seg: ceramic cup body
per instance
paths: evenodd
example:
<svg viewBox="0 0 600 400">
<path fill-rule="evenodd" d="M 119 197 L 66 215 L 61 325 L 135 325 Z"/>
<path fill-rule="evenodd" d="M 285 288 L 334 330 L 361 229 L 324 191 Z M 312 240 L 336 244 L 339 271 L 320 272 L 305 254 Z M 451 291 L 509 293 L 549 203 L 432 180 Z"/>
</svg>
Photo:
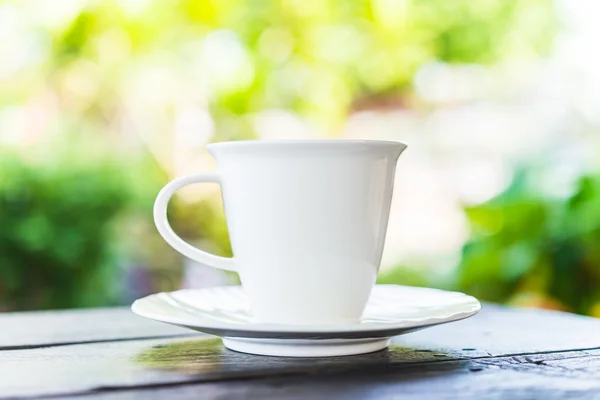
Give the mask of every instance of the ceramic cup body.
<svg viewBox="0 0 600 400">
<path fill-rule="evenodd" d="M 208 149 L 218 164 L 218 173 L 181 178 L 167 185 L 157 200 L 155 218 L 160 232 L 173 247 L 199 262 L 238 272 L 244 289 L 249 297 L 255 319 L 264 323 L 311 325 L 355 323 L 359 321 L 377 276 L 387 228 L 397 158 L 407 146 L 397 142 L 340 140 L 315 141 L 253 141 L 210 144 Z M 174 191 L 187 183 L 217 181 L 221 184 L 225 211 L 234 257 L 229 259 L 209 255 L 182 242 L 168 227 L 166 220 L 166 203 Z"/>
</svg>

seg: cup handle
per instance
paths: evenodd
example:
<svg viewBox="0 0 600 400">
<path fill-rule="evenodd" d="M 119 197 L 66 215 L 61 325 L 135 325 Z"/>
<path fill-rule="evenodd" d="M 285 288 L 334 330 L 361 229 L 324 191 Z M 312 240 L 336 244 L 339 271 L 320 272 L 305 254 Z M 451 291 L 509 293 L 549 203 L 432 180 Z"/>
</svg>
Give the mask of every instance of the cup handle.
<svg viewBox="0 0 600 400">
<path fill-rule="evenodd" d="M 199 263 L 229 271 L 235 271 L 234 259 L 215 255 L 209 253 L 201 250 L 189 244 L 179 237 L 173 230 L 169 224 L 167 217 L 167 206 L 170 199 L 174 194 L 178 190 L 185 186 L 196 183 L 203 183 L 212 182 L 221 184 L 220 173 L 205 173 L 182 177 L 174 180 L 167 184 L 159 193 L 156 199 L 153 212 L 155 224 L 160 234 L 169 245 L 185 256 Z"/>
</svg>

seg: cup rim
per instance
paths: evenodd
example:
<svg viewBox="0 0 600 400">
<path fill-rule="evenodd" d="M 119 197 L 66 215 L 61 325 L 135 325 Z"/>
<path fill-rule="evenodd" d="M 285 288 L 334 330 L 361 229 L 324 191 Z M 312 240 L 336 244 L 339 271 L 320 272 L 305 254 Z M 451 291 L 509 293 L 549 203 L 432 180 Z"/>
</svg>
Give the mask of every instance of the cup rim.
<svg viewBox="0 0 600 400">
<path fill-rule="evenodd" d="M 211 143 L 207 145 L 207 149 L 216 149 L 224 147 L 234 147 L 257 146 L 261 147 L 266 146 L 288 146 L 292 145 L 317 146 L 333 146 L 358 145 L 383 147 L 400 146 L 404 150 L 408 145 L 400 141 L 384 140 L 358 139 L 343 139 L 325 138 L 323 139 L 287 139 L 265 140 L 251 140 L 227 141 Z"/>
</svg>

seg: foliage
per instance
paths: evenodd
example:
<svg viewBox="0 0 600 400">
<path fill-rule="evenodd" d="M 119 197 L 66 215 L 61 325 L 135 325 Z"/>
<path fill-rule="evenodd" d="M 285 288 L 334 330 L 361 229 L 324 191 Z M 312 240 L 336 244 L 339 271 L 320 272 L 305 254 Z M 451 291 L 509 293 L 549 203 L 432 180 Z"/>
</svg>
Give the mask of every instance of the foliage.
<svg viewBox="0 0 600 400">
<path fill-rule="evenodd" d="M 466 209 L 474 232 L 474 238 L 465 246 L 457 283 L 458 288 L 487 300 L 560 309 L 587 314 L 597 314 L 600 302 L 600 250 L 597 245 L 600 240 L 600 178 L 596 176 L 585 176 L 580 179 L 574 191 L 567 198 L 549 196 L 540 191 L 537 182 L 535 169 L 528 169 L 518 174 L 510 188 L 506 192 L 485 204 Z"/>
<path fill-rule="evenodd" d="M 63 93 L 78 83 L 64 109 L 90 121 L 102 121 L 119 113 L 118 97 L 131 88 L 131 83 L 145 66 L 166 67 L 165 75 L 156 75 L 159 80 L 182 74 L 199 93 L 206 91 L 220 140 L 249 138 L 255 133 L 250 118 L 254 112 L 268 108 L 292 109 L 306 117 L 329 134 L 337 129 L 351 108 L 370 106 L 383 97 L 402 104 L 410 100 L 410 86 L 415 73 L 423 64 L 434 61 L 487 64 L 508 59 L 543 53 L 550 48 L 555 27 L 554 4 L 551 0 L 457 0 L 449 2 L 439 0 L 303 1 L 183 0 L 166 2 L 155 0 L 137 2 L 108 0 L 88 3 L 69 23 L 50 29 L 47 40 L 52 42 L 50 58 L 41 66 L 50 86 Z M 20 102 L 26 93 L 38 90 L 39 69 L 25 68 L 10 82 L 11 89 L 0 95 L 0 102 Z"/>
<path fill-rule="evenodd" d="M 77 165 L 73 163 L 45 165 L 29 165 L 21 159 L 13 156 L 0 158 L 0 219 L 2 226 L 0 230 L 0 303 L 4 309 L 43 309 L 110 304 L 118 301 L 118 265 L 114 247 L 112 227 L 116 217 L 126 206 L 129 194 L 116 166 L 108 164 L 98 165 Z"/>
</svg>

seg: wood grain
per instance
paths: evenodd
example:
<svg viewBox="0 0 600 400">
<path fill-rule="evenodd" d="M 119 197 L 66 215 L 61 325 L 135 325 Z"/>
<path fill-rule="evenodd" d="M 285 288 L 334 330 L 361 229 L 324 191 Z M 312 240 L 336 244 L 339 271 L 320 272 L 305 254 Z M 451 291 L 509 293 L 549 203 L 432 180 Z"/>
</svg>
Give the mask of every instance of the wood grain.
<svg viewBox="0 0 600 400">
<path fill-rule="evenodd" d="M 475 317 L 456 323 L 445 325 L 404 336 L 400 340 L 409 346 L 436 347 L 443 346 L 445 351 L 451 352 L 464 347 L 465 338 L 469 338 L 467 348 L 474 348 L 478 355 L 496 355 L 509 353 L 563 350 L 568 349 L 564 338 L 571 338 L 566 343 L 572 343 L 574 348 L 591 348 L 597 346 L 600 338 L 600 320 L 566 313 L 528 309 L 517 309 L 485 304 L 482 311 Z M 127 307 L 113 308 L 0 314 L 0 327 L 10 327 L 6 329 L 0 329 L 0 350 L 26 348 L 91 342 L 198 335 L 193 331 L 145 319 L 134 314 Z M 416 343 L 412 338 L 419 338 Z"/>
<path fill-rule="evenodd" d="M 127 391 L 100 391 L 83 396 L 76 396 L 72 399 L 109 400 L 125 400 L 139 398 L 150 400 L 167 398 L 171 400 L 190 399 L 238 399 L 282 399 L 410 399 L 414 400 L 431 399 L 533 399 L 555 400 L 574 399 L 600 399 L 599 357 L 579 352 L 544 354 L 529 361 L 514 362 L 508 357 L 489 358 L 484 360 L 452 361 L 413 364 L 375 373 L 360 371 L 316 375 L 309 378 L 305 376 L 282 376 L 258 380 L 229 382 L 225 384 L 216 382 L 165 387 L 143 388 Z M 569 360 L 580 360 L 585 367 L 572 370 L 569 366 Z M 539 365 L 553 365 L 548 369 Z"/>
<path fill-rule="evenodd" d="M 517 361 L 510 357 L 492 357 L 481 359 L 406 363 L 392 365 L 385 368 L 355 368 L 348 370 L 339 370 L 335 368 L 307 372 L 303 374 L 284 374 L 256 376 L 251 378 L 196 382 L 191 380 L 186 383 L 151 384 L 132 387 L 105 386 L 79 394 L 71 392 L 61 394 L 55 393 L 54 397 L 68 395 L 72 399 L 108 400 L 142 399 L 209 399 L 213 398 L 276 399 L 284 398 L 301 399 L 405 399 L 542 399 L 597 398 L 600 394 L 600 356 L 587 352 L 566 352 L 540 355 L 531 360 L 523 359 Z M 568 361 L 578 359 L 585 367 L 570 368 Z M 546 364 L 551 367 L 539 367 Z"/>
<path fill-rule="evenodd" d="M 483 356 L 488 355 L 497 356 L 509 354 L 545 352 L 595 348 L 600 346 L 600 319 L 559 312 L 534 309 L 520 309 L 484 304 L 482 311 L 476 316 L 466 320 L 426 330 L 409 335 L 398 337 L 398 342 L 407 346 L 436 349 L 440 351 L 451 353 L 464 348 L 471 348 L 471 355 Z"/>
<path fill-rule="evenodd" d="M 361 356 L 313 359 L 302 359 L 255 356 L 232 352 L 223 348 L 219 339 L 188 335 L 187 331 L 144 320 L 123 309 L 85 310 L 54 313 L 25 313 L 0 316 L 0 343 L 4 343 L 4 350 L 0 349 L 0 398 L 18 398 L 89 395 L 102 398 L 197 398 L 200 393 L 210 397 L 278 398 L 284 395 L 300 398 L 335 398 L 338 394 L 345 398 L 391 398 L 400 392 L 408 398 L 416 398 L 421 393 L 429 393 L 435 398 L 456 393 L 485 398 L 494 393 L 519 396 L 532 388 L 538 388 L 545 397 L 552 398 L 554 390 L 564 396 L 592 393 L 600 386 L 600 320 L 560 313 L 486 306 L 480 315 L 465 321 L 444 325 L 396 338 L 390 350 Z"/>
<path fill-rule="evenodd" d="M 191 331 L 176 327 L 148 320 L 132 313 L 129 308 L 121 307 L 122 308 L 87 309 L 40 312 L 28 312 L 0 314 L 0 346 L 0 350 L 26 348 L 87 342 L 107 341 L 140 338 L 190 335 Z"/>
</svg>

